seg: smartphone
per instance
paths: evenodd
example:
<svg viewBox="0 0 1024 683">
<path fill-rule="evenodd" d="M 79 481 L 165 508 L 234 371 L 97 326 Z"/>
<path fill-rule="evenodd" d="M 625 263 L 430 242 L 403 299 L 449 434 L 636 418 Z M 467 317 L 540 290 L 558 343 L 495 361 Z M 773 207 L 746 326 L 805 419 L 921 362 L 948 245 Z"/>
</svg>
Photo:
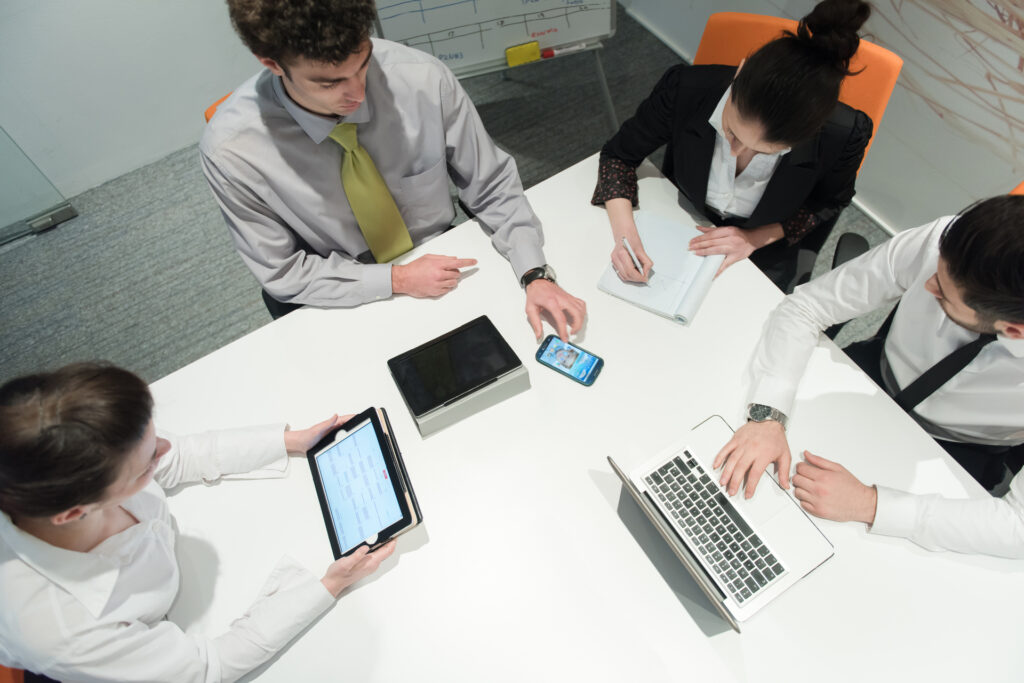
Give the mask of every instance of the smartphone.
<svg viewBox="0 0 1024 683">
<path fill-rule="evenodd" d="M 550 335 L 544 339 L 536 353 L 537 361 L 586 386 L 592 385 L 602 370 L 604 363 L 603 359 L 573 344 L 561 341 L 556 335 Z"/>
</svg>

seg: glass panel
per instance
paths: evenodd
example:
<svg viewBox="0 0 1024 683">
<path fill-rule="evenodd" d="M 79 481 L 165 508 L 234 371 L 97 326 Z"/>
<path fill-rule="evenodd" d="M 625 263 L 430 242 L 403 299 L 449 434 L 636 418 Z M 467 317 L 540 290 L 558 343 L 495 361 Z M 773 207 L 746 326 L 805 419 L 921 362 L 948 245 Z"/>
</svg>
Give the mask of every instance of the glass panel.
<svg viewBox="0 0 1024 683">
<path fill-rule="evenodd" d="M 26 220 L 57 206 L 65 203 L 65 199 L 0 126 L 0 178 L 4 179 L 0 184 L 0 236 L 12 232 L 27 232 Z"/>
</svg>

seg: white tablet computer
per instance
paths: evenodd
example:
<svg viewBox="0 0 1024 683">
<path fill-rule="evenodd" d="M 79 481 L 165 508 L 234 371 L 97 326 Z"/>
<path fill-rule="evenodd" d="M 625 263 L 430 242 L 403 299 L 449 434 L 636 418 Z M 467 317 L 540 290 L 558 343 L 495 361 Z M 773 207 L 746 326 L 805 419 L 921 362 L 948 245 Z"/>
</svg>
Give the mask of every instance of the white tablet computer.
<svg viewBox="0 0 1024 683">
<path fill-rule="evenodd" d="M 338 559 L 349 554 L 362 545 L 367 545 L 372 549 L 416 526 L 423 519 L 385 410 L 369 408 L 330 433 L 309 451 L 308 459 L 334 557 Z"/>
</svg>

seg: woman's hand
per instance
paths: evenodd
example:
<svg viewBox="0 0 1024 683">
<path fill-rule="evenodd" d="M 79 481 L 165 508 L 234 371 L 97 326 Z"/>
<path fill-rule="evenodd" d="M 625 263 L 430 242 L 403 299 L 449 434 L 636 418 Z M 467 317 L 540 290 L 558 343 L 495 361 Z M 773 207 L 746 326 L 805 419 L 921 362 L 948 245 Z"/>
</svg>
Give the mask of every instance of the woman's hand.
<svg viewBox="0 0 1024 683">
<path fill-rule="evenodd" d="M 733 264 L 750 256 L 757 248 L 752 241 L 748 232 L 734 226 L 710 227 L 696 226 L 703 234 L 692 239 L 689 244 L 690 250 L 696 254 L 702 256 L 724 254 L 725 258 L 716 273 L 716 277 Z"/>
<path fill-rule="evenodd" d="M 303 456 L 332 429 L 343 424 L 354 416 L 351 414 L 340 416 L 336 414 L 329 418 L 306 429 L 296 430 L 287 430 L 283 433 L 286 450 L 290 455 Z"/>
<path fill-rule="evenodd" d="M 647 282 L 653 263 L 645 251 L 637 230 L 633 215 L 631 202 L 627 199 L 620 198 L 609 199 L 605 204 L 612 230 L 614 246 L 611 256 L 612 265 L 621 280 L 631 282 Z M 622 243 L 623 237 L 627 240 L 637 257 L 642 269 L 638 271 L 632 259 Z"/>
<path fill-rule="evenodd" d="M 324 586 L 336 599 L 344 589 L 376 571 L 383 560 L 387 559 L 394 551 L 396 546 L 396 541 L 392 540 L 371 553 L 367 546 L 362 546 L 350 555 L 337 560 L 330 565 L 321 581 Z"/>
<path fill-rule="evenodd" d="M 647 254 L 634 227 L 632 240 L 626 237 L 643 270 L 638 271 L 632 258 L 623 244 L 621 238 L 616 239 L 615 246 L 611 254 L 611 261 L 616 272 L 622 281 L 635 282 L 647 282 L 653 263 Z"/>
<path fill-rule="evenodd" d="M 773 223 L 750 229 L 743 229 L 733 226 L 710 227 L 696 226 L 703 234 L 691 240 L 689 244 L 690 250 L 701 256 L 724 254 L 725 258 L 717 272 L 716 277 L 733 264 L 748 257 L 756 250 L 783 238 L 784 234 L 781 223 Z"/>
</svg>

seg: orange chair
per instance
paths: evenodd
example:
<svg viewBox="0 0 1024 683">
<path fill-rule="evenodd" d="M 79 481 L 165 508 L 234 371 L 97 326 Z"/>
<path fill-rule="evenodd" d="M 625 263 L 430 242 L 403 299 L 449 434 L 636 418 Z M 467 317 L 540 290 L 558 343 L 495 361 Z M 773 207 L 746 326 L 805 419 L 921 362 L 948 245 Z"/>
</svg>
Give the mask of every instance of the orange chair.
<svg viewBox="0 0 1024 683">
<path fill-rule="evenodd" d="M 225 95 L 212 104 L 206 109 L 204 114 L 207 124 L 216 112 L 219 105 L 227 99 L 232 93 L 230 92 Z M 2 680 L 0 683 L 4 683 Z"/>
<path fill-rule="evenodd" d="M 781 36 L 784 30 L 796 31 L 799 22 L 794 20 L 761 15 L 732 12 L 713 13 L 708 19 L 693 64 L 714 64 L 737 65 L 765 43 Z M 850 69 L 855 74 L 844 79 L 840 93 L 840 101 L 865 113 L 872 119 L 874 131 L 865 151 L 865 159 L 873 140 L 904 62 L 898 55 L 882 47 L 862 39 L 857 52 L 851 60 Z"/>
<path fill-rule="evenodd" d="M 1012 195 L 1024 195 L 1024 182 L 1020 184 L 1009 193 Z"/>
<path fill-rule="evenodd" d="M 12 669 L 0 666 L 0 683 L 23 683 L 24 679 L 24 673 L 22 670 Z"/>
</svg>

